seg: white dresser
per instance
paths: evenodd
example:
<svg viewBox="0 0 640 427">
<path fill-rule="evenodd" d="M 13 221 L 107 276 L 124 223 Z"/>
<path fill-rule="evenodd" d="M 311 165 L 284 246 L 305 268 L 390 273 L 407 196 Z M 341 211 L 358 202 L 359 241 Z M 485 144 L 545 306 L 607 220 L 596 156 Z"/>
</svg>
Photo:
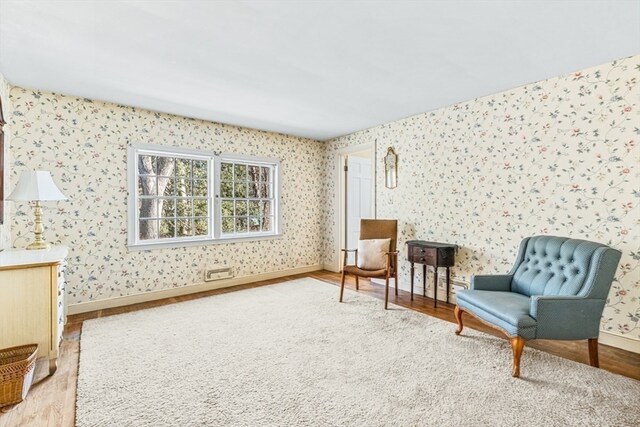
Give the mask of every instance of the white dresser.
<svg viewBox="0 0 640 427">
<path fill-rule="evenodd" d="M 0 253 L 0 348 L 4 348 L 33 343 L 39 344 L 38 357 L 47 357 L 49 361 L 49 374 L 53 374 L 57 367 L 56 361 L 66 319 L 64 271 L 69 248 L 62 246 L 55 246 L 45 250 L 7 250 Z"/>
</svg>

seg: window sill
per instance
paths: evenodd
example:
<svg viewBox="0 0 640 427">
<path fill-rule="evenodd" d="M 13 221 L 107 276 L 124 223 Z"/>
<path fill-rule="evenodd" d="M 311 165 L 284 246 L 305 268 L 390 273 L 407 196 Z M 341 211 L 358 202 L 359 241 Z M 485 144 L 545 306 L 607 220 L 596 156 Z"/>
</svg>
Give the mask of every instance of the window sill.
<svg viewBox="0 0 640 427">
<path fill-rule="evenodd" d="M 129 252 L 133 252 L 154 250 L 172 248 L 177 248 L 199 246 L 205 246 L 219 244 L 227 244 L 252 241 L 281 239 L 284 236 L 281 234 L 272 234 L 268 235 L 251 235 L 239 237 L 237 236 L 225 238 L 196 240 L 177 242 L 176 241 L 170 242 L 147 243 L 133 244 L 129 244 L 127 247 Z"/>
</svg>

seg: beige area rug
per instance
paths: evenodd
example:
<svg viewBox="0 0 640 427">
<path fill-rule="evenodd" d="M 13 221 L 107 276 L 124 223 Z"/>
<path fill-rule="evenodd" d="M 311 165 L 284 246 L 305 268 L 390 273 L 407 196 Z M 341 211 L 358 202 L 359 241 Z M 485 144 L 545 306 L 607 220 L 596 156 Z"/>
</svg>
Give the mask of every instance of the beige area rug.
<svg viewBox="0 0 640 427">
<path fill-rule="evenodd" d="M 344 305 L 337 302 L 339 288 L 313 279 L 302 279 L 84 322 L 82 333 L 76 414 L 78 426 L 480 426 L 628 426 L 640 423 L 640 382 L 525 347 L 521 380 L 510 377 L 511 350 L 507 341 L 468 329 L 461 337 L 454 336 L 454 325 L 395 305 L 385 312 L 382 301 L 347 291 Z"/>
</svg>

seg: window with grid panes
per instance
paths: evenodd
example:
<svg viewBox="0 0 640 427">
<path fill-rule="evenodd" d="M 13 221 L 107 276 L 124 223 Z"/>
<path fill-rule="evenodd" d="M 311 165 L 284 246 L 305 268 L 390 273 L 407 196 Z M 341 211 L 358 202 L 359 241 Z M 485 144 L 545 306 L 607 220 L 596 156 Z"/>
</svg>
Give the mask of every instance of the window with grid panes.
<svg viewBox="0 0 640 427">
<path fill-rule="evenodd" d="M 275 173 L 273 165 L 227 160 L 223 158 L 221 162 L 220 173 L 221 235 L 237 235 L 259 233 L 273 233 L 275 220 L 275 200 L 274 181 Z"/>
<path fill-rule="evenodd" d="M 130 148 L 129 168 L 130 211 L 129 216 L 129 246 L 145 248 L 179 246 L 183 244 L 199 244 L 230 239 L 257 238 L 276 235 L 278 222 L 277 173 L 278 164 L 275 160 L 236 156 L 227 157 L 203 151 L 133 144 Z"/>
<path fill-rule="evenodd" d="M 140 241 L 189 238 L 209 235 L 210 211 L 209 177 L 210 159 L 179 157 L 147 153 L 138 155 L 137 182 L 138 198 L 137 202 L 138 222 L 138 231 L 137 236 Z"/>
</svg>

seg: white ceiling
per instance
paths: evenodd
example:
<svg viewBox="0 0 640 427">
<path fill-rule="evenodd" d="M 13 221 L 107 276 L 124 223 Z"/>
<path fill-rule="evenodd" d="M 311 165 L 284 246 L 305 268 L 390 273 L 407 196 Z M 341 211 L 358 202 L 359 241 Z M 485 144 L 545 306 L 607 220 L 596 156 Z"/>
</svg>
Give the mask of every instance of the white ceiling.
<svg viewBox="0 0 640 427">
<path fill-rule="evenodd" d="M 640 1 L 308 1 L 0 1 L 0 72 L 13 84 L 199 118 L 323 140 L 550 77 L 640 53 Z"/>
</svg>

